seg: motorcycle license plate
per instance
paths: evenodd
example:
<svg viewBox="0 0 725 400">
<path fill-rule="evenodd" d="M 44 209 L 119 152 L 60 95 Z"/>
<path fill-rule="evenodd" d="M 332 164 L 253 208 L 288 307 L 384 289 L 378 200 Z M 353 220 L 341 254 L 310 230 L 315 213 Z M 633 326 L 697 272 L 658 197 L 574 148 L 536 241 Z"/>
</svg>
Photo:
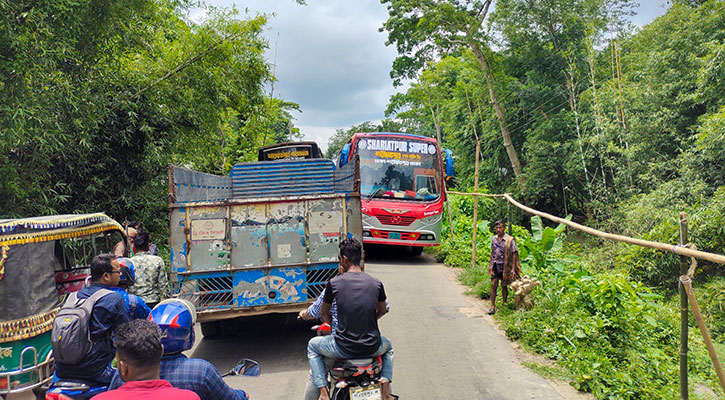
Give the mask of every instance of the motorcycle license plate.
<svg viewBox="0 0 725 400">
<path fill-rule="evenodd" d="M 398 232 L 389 232 L 388 234 L 388 238 L 391 239 L 401 239 L 401 234 Z"/>
<path fill-rule="evenodd" d="M 381 384 L 376 384 L 366 387 L 356 387 L 350 388 L 350 400 L 382 400 L 381 388 Z"/>
</svg>

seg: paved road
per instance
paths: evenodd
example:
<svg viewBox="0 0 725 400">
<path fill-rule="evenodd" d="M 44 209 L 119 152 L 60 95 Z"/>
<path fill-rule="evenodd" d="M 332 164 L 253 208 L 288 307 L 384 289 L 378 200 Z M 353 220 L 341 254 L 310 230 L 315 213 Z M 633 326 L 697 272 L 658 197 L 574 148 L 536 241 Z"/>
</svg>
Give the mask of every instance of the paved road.
<svg viewBox="0 0 725 400">
<path fill-rule="evenodd" d="M 404 399 L 426 400 L 447 399 L 564 399 L 552 385 L 520 364 L 510 344 L 494 328 L 490 317 L 483 314 L 486 304 L 462 294 L 465 289 L 455 281 L 454 271 L 434 262 L 429 255 L 414 257 L 404 250 L 383 247 L 367 249 L 366 271 L 383 281 L 391 304 L 391 312 L 380 320 L 382 333 L 392 340 L 395 351 L 395 361 L 393 391 Z M 254 400 L 288 400 L 301 399 L 309 368 L 306 356 L 306 343 L 313 335 L 308 322 L 297 321 L 294 315 L 272 315 L 251 318 L 238 322 L 236 327 L 229 327 L 227 335 L 213 340 L 203 339 L 197 327 L 197 346 L 190 351 L 191 355 L 212 361 L 220 371 L 227 371 L 241 358 L 251 358 L 260 361 L 262 374 L 259 378 L 227 377 L 227 382 L 234 387 L 246 389 Z"/>
<path fill-rule="evenodd" d="M 367 249 L 366 271 L 383 281 L 391 303 L 391 312 L 382 318 L 380 322 L 382 332 L 393 341 L 395 352 L 395 361 L 393 391 L 404 399 L 424 400 L 429 399 L 563 399 L 562 395 L 547 381 L 521 365 L 509 343 L 492 326 L 490 319 L 483 311 L 484 304 L 462 294 L 464 288 L 456 283 L 453 272 L 426 255 L 412 257 L 407 252 L 388 248 Z M 227 378 L 230 384 L 247 390 L 254 400 L 301 399 L 308 371 L 306 355 L 306 342 L 313 334 L 309 329 L 309 323 L 301 323 L 288 316 L 273 316 L 240 322 L 235 335 L 215 340 L 202 340 L 192 355 L 212 360 L 220 370 L 229 369 L 238 358 L 247 357 L 258 360 L 262 367 L 262 376 L 258 378 L 240 377 Z"/>
</svg>

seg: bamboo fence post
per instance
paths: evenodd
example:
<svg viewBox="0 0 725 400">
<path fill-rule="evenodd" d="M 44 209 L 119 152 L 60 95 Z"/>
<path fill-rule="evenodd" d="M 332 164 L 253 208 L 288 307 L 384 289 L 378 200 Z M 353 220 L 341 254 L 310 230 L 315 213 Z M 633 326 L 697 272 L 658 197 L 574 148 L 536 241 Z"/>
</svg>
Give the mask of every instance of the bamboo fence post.
<svg viewBox="0 0 725 400">
<path fill-rule="evenodd" d="M 443 182 L 444 187 L 445 197 L 447 208 L 448 213 L 449 228 L 451 237 L 454 237 L 454 232 L 452 223 L 451 206 L 450 207 L 449 193 L 447 188 L 447 184 L 445 182 L 445 178 Z"/>
<path fill-rule="evenodd" d="M 709 331 L 706 325 L 693 290 L 691 283 L 691 278 L 687 275 L 682 275 L 680 279 L 681 286 L 683 286 L 691 304 L 694 316 L 700 330 L 708 351 L 710 357 L 712 361 L 722 389 L 725 394 L 725 374 L 714 347 L 711 338 Z"/>
<path fill-rule="evenodd" d="M 511 212 L 510 204 L 511 203 L 507 202 L 507 226 L 508 234 L 511 235 L 512 235 Z"/>
<path fill-rule="evenodd" d="M 679 366 L 680 368 L 680 399 L 685 400 L 689 399 L 688 388 L 688 367 L 687 363 L 688 351 L 688 297 L 682 281 L 678 287 L 680 298 L 680 327 L 681 325 Z M 682 211 L 679 216 L 679 234 L 680 232 L 679 244 L 683 246 L 687 244 L 688 240 L 687 223 L 686 214 Z M 687 257 L 680 255 L 680 276 L 686 275 L 688 267 Z"/>
<path fill-rule="evenodd" d="M 475 120 L 472 109 L 470 98 L 469 98 L 467 89 L 464 85 L 467 100 L 469 113 L 471 120 L 471 124 L 476 140 L 475 170 L 474 185 L 474 210 L 472 244 L 472 264 L 471 262 L 472 269 L 476 269 L 476 248 L 477 238 L 476 240 L 477 232 L 477 215 L 478 197 L 475 196 L 478 192 L 480 147 L 480 139 L 478 136 L 476 128 Z"/>
<path fill-rule="evenodd" d="M 474 196 L 473 224 L 472 247 L 472 269 L 476 269 L 476 250 L 477 238 L 476 240 L 477 232 L 477 215 L 478 197 Z M 479 169 L 480 140 L 477 139 L 476 144 L 476 151 L 474 183 L 474 193 L 478 193 Z"/>
</svg>

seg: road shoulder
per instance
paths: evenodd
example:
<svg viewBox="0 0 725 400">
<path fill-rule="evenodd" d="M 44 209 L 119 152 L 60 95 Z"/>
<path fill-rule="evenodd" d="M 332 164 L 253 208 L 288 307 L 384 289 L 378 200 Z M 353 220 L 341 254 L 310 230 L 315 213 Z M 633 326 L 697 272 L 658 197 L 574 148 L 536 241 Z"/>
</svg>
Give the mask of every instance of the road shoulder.
<svg viewBox="0 0 725 400">
<path fill-rule="evenodd" d="M 517 358 L 522 364 L 547 380 L 558 393 L 566 400 L 596 400 L 592 394 L 578 391 L 573 387 L 564 379 L 558 379 L 544 376 L 527 366 L 533 364 L 551 368 L 557 368 L 556 362 L 540 355 L 532 353 L 523 348 L 520 344 L 508 338 L 498 322 L 494 317 L 485 313 L 490 306 L 489 299 L 482 299 L 472 295 L 466 295 L 476 306 L 471 309 L 460 310 L 461 312 L 472 316 L 481 317 L 511 346 Z M 469 288 L 460 282 L 458 278 L 459 271 L 455 268 L 442 265 L 449 280 L 459 287 L 462 293 L 466 293 Z"/>
</svg>

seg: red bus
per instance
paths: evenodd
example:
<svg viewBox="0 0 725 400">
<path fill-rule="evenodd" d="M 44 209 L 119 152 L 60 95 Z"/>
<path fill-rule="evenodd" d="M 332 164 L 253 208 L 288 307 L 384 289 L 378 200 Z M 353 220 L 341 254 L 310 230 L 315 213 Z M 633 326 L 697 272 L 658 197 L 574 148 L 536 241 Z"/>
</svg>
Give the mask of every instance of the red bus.
<svg viewBox="0 0 725 400">
<path fill-rule="evenodd" d="M 425 246 L 439 245 L 441 237 L 441 225 L 445 195 L 445 177 L 453 175 L 453 164 L 452 153 L 446 149 L 443 155 L 436 140 L 429 137 L 403 133 L 377 132 L 373 133 L 356 133 L 342 149 L 338 163 L 340 168 L 355 157 L 359 157 L 361 207 L 363 228 L 363 243 L 370 243 L 411 246 L 414 255 L 420 254 Z"/>
</svg>

